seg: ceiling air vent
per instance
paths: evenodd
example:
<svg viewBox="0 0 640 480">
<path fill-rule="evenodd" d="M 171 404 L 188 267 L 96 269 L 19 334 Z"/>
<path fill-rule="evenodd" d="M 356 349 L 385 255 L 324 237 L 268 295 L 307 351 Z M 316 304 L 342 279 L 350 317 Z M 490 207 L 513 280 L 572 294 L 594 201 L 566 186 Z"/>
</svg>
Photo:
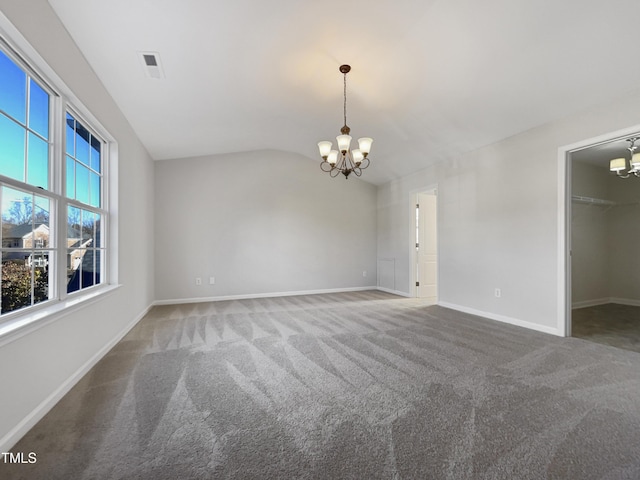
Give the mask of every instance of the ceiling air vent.
<svg viewBox="0 0 640 480">
<path fill-rule="evenodd" d="M 140 58 L 145 72 L 145 75 L 149 78 L 158 79 L 165 79 L 159 55 L 157 52 L 138 52 Z"/>
<path fill-rule="evenodd" d="M 149 66 L 157 66 L 157 60 L 155 56 L 156 55 L 144 54 L 143 53 L 143 57 L 146 65 Z"/>
</svg>

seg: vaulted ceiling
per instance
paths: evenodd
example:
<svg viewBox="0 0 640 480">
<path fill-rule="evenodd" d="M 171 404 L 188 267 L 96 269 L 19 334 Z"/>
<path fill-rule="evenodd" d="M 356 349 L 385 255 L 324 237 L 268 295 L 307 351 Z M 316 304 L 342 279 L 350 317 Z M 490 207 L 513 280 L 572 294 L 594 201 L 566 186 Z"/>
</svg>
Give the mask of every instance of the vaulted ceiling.
<svg viewBox="0 0 640 480">
<path fill-rule="evenodd" d="M 640 63 L 635 52 L 640 42 L 640 2 L 636 0 L 585 1 L 581 0 L 327 0 L 227 0 L 48 0 L 155 160 L 264 149 L 291 150 L 318 162 L 317 141 L 336 137 L 342 124 L 342 81 L 338 66 L 349 62 L 347 118 L 353 137 L 373 136 L 372 165 L 361 178 L 377 185 L 421 169 L 430 164 L 497 141 L 517 133 L 628 94 L 640 87 Z M 158 52 L 164 77 L 160 79 L 148 78 L 139 52 Z"/>
</svg>

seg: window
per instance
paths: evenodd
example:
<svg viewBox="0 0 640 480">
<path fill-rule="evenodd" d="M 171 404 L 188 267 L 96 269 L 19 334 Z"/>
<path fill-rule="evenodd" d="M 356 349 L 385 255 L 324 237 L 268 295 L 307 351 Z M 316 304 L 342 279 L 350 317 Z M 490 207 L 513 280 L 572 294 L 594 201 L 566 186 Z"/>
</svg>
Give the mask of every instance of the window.
<svg viewBox="0 0 640 480">
<path fill-rule="evenodd" d="M 102 183 L 101 160 L 102 142 L 71 114 L 66 112 L 66 197 L 71 200 L 75 200 L 79 203 L 69 204 L 67 208 L 67 270 L 68 274 L 67 289 L 69 293 L 101 283 L 101 275 L 104 252 L 101 237 L 102 214 L 101 187 Z"/>
<path fill-rule="evenodd" d="M 107 283 L 107 259 L 106 230 L 108 211 L 104 193 L 107 189 L 106 163 L 108 143 L 95 127 L 74 109 L 64 95 L 54 89 L 13 51 L 0 41 L 0 257 L 0 322 L 32 307 L 57 302 Z"/>
</svg>

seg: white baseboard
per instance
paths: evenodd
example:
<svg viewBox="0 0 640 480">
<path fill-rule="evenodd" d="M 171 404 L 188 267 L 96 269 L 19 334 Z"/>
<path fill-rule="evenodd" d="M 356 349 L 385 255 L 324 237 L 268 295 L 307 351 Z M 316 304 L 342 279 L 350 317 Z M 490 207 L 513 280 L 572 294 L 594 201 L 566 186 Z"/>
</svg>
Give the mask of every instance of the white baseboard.
<svg viewBox="0 0 640 480">
<path fill-rule="evenodd" d="M 542 325 L 510 317 L 489 312 L 486 312 L 463 306 L 440 301 L 438 305 L 465 313 L 479 316 L 505 323 L 557 336 L 564 336 L 564 334 L 558 331 L 556 328 Z"/>
<path fill-rule="evenodd" d="M 611 303 L 611 298 L 603 298 L 581 301 L 572 303 L 572 309 L 576 309 L 596 306 Z"/>
<path fill-rule="evenodd" d="M 185 298 L 174 299 L 156 300 L 152 305 L 169 305 L 191 303 L 214 302 L 218 301 L 235 300 L 263 298 L 291 296 L 337 293 L 371 290 L 375 290 L 379 287 L 373 286 L 366 286 L 364 287 L 358 287 L 311 290 L 300 291 L 278 292 L 261 293 L 207 297 Z"/>
<path fill-rule="evenodd" d="M 0 440 L 0 452 L 7 452 L 39 421 L 53 408 L 60 399 L 71 390 L 89 370 L 113 348 L 150 310 L 151 306 L 149 306 L 94 355 L 33 410 L 5 435 Z"/>
<path fill-rule="evenodd" d="M 609 304 L 611 303 L 632 306 L 640 306 L 640 300 L 634 299 L 628 299 L 616 297 L 608 297 L 604 298 L 577 302 L 572 303 L 572 309 L 577 309 Z"/>
<path fill-rule="evenodd" d="M 640 306 L 640 300 L 634 299 L 627 299 L 621 298 L 613 297 L 610 299 L 610 303 L 620 304 L 624 305 L 633 306 Z"/>
<path fill-rule="evenodd" d="M 401 296 L 410 298 L 411 296 L 409 293 L 401 291 L 390 289 L 383 287 L 379 286 L 375 288 L 380 291 Z"/>
</svg>

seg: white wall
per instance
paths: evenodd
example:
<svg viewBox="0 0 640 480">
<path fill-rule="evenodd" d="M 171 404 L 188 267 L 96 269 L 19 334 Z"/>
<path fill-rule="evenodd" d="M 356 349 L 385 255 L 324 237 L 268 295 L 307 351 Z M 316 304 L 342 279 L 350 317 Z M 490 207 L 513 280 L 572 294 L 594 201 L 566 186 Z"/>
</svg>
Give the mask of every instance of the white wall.
<svg viewBox="0 0 640 480">
<path fill-rule="evenodd" d="M 130 326 L 147 308 L 153 300 L 154 291 L 153 268 L 153 177 L 154 173 L 152 161 L 126 121 L 45 0 L 30 0 L 26 2 L 0 0 L 0 9 L 50 66 L 117 141 L 119 146 L 119 210 L 116 215 L 119 226 L 119 281 L 122 286 L 111 294 L 84 308 L 0 347 L 0 386 L 0 451 L 6 451 L 52 404 L 92 359 Z"/>
<path fill-rule="evenodd" d="M 376 286 L 376 187 L 354 177 L 333 179 L 319 169 L 318 163 L 294 154 L 277 151 L 261 151 L 156 162 L 156 296 L 158 300 L 181 300 L 330 289 Z M 195 285 L 195 277 L 202 277 L 202 286 Z M 215 285 L 208 285 L 209 276 L 215 276 Z"/>
<path fill-rule="evenodd" d="M 525 132 L 381 186 L 378 193 L 378 258 L 395 258 L 397 288 L 408 293 L 410 276 L 410 195 L 412 191 L 438 183 L 440 250 L 439 303 L 551 333 L 564 334 L 558 330 L 560 293 L 564 286 L 558 284 L 558 221 L 563 207 L 559 200 L 558 167 L 558 148 L 634 125 L 638 122 L 637 112 L 640 108 L 640 92 L 636 91 L 617 102 L 601 106 Z M 502 289 L 501 299 L 494 296 L 494 288 Z"/>
</svg>

